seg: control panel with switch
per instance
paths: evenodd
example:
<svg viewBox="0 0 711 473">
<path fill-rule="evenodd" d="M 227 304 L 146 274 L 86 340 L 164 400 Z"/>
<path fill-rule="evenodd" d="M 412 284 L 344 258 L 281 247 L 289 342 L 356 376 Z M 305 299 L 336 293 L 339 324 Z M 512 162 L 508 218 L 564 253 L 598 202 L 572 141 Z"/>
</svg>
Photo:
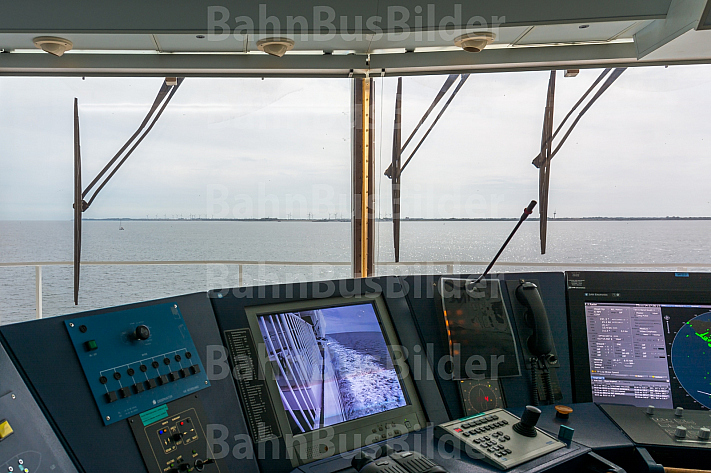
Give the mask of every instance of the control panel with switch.
<svg viewBox="0 0 711 473">
<path fill-rule="evenodd" d="M 0 472 L 21 473 L 32 473 L 58 471 L 65 473 L 77 473 L 76 469 L 36 403 L 4 349 L 0 345 Z"/>
<path fill-rule="evenodd" d="M 177 304 L 169 303 L 65 320 L 65 324 L 105 425 L 123 420 L 166 403 L 194 393 L 210 385 L 194 344 Z"/>
<path fill-rule="evenodd" d="M 198 395 L 192 395 L 156 408 L 131 418 L 129 422 L 149 473 L 222 472 L 227 471 L 221 461 L 216 459 L 206 435 L 205 415 Z"/>
<path fill-rule="evenodd" d="M 473 416 L 438 425 L 435 429 L 435 436 L 446 442 L 450 443 L 474 459 L 481 459 L 503 471 L 564 447 L 563 443 L 535 426 L 542 411 L 533 406 L 527 406 L 520 419 L 504 409 L 495 409 Z"/>
<path fill-rule="evenodd" d="M 711 413 L 707 410 L 700 410 L 684 409 L 680 407 L 673 409 L 656 408 L 651 405 L 645 408 L 636 406 L 604 404 L 600 407 L 634 442 L 647 445 L 674 446 L 681 446 L 695 448 L 711 449 Z"/>
</svg>

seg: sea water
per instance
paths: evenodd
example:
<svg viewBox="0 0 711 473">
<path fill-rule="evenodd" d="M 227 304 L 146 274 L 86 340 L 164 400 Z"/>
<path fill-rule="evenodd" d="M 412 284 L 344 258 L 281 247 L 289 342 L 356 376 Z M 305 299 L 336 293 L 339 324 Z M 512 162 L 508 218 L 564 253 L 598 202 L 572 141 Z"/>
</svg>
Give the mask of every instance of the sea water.
<svg viewBox="0 0 711 473">
<path fill-rule="evenodd" d="M 85 221 L 83 231 L 82 262 L 246 261 L 254 264 L 185 265 L 82 265 L 79 306 L 73 304 L 73 270 L 71 265 L 45 265 L 42 269 L 43 316 L 47 317 L 218 288 L 302 281 L 347 278 L 351 276 L 350 222 L 264 221 L 124 221 L 119 231 L 119 221 Z M 500 262 L 517 264 L 497 266 L 494 271 L 569 270 L 581 265 L 629 265 L 623 269 L 656 270 L 652 265 L 673 264 L 672 270 L 711 271 L 711 220 L 657 220 L 650 221 L 549 221 L 546 255 L 541 255 L 538 221 L 526 221 L 500 258 Z M 35 290 L 36 274 L 33 263 L 70 262 L 73 258 L 73 224 L 69 221 L 0 221 L 0 263 L 32 263 L 26 266 L 0 268 L 0 325 L 36 318 Z M 401 262 L 487 262 L 492 258 L 515 224 L 511 221 L 403 221 L 401 235 Z M 378 222 L 376 262 L 394 262 L 391 222 Z M 424 264 L 416 266 L 378 266 L 378 274 L 444 273 L 449 268 L 440 264 Z M 457 266 L 455 272 L 481 272 L 482 266 Z M 322 263 L 284 266 L 285 262 Z M 633 265 L 651 265 L 642 269 Z"/>
</svg>

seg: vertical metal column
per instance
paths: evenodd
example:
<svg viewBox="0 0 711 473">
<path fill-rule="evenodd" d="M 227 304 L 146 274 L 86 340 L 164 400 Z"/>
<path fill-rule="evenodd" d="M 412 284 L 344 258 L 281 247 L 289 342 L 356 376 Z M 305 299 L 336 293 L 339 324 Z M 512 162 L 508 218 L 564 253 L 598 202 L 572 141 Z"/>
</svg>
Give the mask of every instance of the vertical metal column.
<svg viewBox="0 0 711 473">
<path fill-rule="evenodd" d="M 39 319 L 43 318 L 42 297 L 43 290 L 42 285 L 43 285 L 42 280 L 42 266 L 36 266 L 36 318 Z"/>
<path fill-rule="evenodd" d="M 369 78 L 362 79 L 356 78 L 353 83 L 353 106 L 352 110 L 353 122 L 352 197 L 352 260 L 354 277 L 367 277 L 373 274 L 375 235 L 374 217 L 375 213 L 374 170 L 374 103 L 373 98 L 374 81 Z"/>
</svg>

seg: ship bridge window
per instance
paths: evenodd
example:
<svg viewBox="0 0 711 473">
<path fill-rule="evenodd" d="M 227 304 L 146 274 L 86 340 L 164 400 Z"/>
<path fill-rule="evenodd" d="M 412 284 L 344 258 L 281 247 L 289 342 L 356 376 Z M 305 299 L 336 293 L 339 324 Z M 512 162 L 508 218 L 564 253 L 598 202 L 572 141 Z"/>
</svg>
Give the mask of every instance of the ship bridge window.
<svg viewBox="0 0 711 473">
<path fill-rule="evenodd" d="M 353 276 L 351 198 L 354 119 L 354 79 L 281 78 L 187 78 L 180 87 L 161 118 L 84 214 L 81 287 L 78 308 L 72 301 L 73 101 L 78 101 L 84 188 L 139 127 L 164 78 L 1 77 L 0 88 L 0 324 L 211 289 L 249 285 L 346 278 Z M 542 255 L 537 208 L 506 249 L 493 271 L 612 269 L 704 271 L 711 269 L 707 235 L 711 229 L 707 156 L 710 65 L 628 68 L 582 118 L 551 163 L 546 252 Z M 395 263 L 391 179 L 383 174 L 392 163 L 397 77 L 375 75 L 372 95 L 375 173 L 375 241 L 373 274 L 479 273 L 492 258 L 531 199 L 539 200 L 539 170 L 531 164 L 539 153 L 550 72 L 536 71 L 455 76 L 428 118 L 401 153 L 401 166 L 416 151 L 399 176 L 401 211 L 399 262 Z M 448 76 L 402 77 L 401 145 L 405 144 Z M 602 71 L 582 68 L 576 78 L 557 73 L 553 119 L 554 129 Z"/>
<path fill-rule="evenodd" d="M 351 83 L 350 79 L 189 78 L 184 81 L 152 130 L 84 213 L 79 306 L 73 306 L 73 100 L 78 98 L 83 182 L 85 188 L 138 128 L 161 86 L 163 78 L 122 78 L 0 77 L 0 302 L 0 324 L 37 317 L 37 290 L 41 296 L 43 317 L 217 288 L 350 277 Z"/>
<path fill-rule="evenodd" d="M 711 254 L 708 242 L 711 211 L 708 184 L 711 167 L 708 151 L 711 98 L 708 93 L 710 65 L 629 68 L 619 77 L 582 118 L 551 163 L 546 253 L 542 256 L 538 221 L 540 205 L 518 231 L 494 268 L 493 272 L 585 269 L 686 271 L 703 271 L 711 269 Z M 530 200 L 539 200 L 539 170 L 531 164 L 541 150 L 542 130 L 550 71 L 471 74 L 401 174 L 400 264 L 395 264 L 393 228 L 392 182 L 384 173 L 392 162 L 397 78 L 375 79 L 384 95 L 376 112 L 380 122 L 376 147 L 379 209 L 376 267 L 378 274 L 481 273 L 503 243 Z M 446 76 L 403 77 L 401 143 L 407 140 L 445 83 Z M 558 71 L 555 85 L 554 130 L 600 73 L 601 69 L 581 70 L 577 77 L 564 77 L 564 71 Z M 400 156 L 404 165 L 460 81 L 458 77 Z M 554 141 L 555 147 L 568 126 Z"/>
</svg>

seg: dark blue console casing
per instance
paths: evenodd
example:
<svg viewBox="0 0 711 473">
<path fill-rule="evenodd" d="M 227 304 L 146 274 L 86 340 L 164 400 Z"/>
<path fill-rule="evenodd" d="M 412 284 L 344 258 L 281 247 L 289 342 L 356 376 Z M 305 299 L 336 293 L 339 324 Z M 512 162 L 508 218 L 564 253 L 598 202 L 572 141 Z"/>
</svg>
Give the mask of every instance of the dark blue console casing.
<svg viewBox="0 0 711 473">
<path fill-rule="evenodd" d="M 210 386 L 204 367 L 177 304 L 168 303 L 85 317 L 65 320 L 65 324 L 104 423 L 108 425 L 196 392 Z M 136 330 L 140 325 L 150 329 L 150 335 L 144 340 L 138 339 Z"/>
</svg>

